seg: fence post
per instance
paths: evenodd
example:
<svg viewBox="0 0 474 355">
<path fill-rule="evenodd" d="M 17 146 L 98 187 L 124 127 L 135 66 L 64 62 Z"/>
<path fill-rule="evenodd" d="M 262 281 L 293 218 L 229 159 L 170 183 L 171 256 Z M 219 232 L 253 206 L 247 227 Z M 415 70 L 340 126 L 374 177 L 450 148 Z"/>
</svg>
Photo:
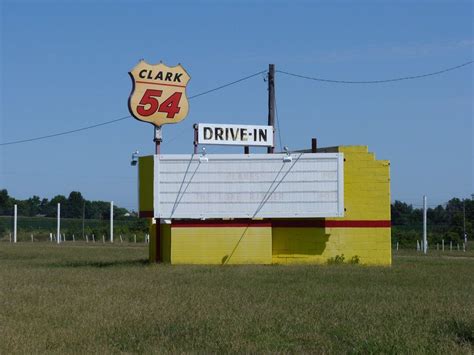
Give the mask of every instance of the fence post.
<svg viewBox="0 0 474 355">
<path fill-rule="evenodd" d="M 122 235 L 120 233 L 120 242 L 123 243 Z"/>
<path fill-rule="evenodd" d="M 427 195 L 423 196 L 423 249 L 422 249 L 424 254 L 427 254 L 428 245 L 427 238 Z"/>
<path fill-rule="evenodd" d="M 450 251 L 452 251 L 452 241 L 450 241 Z"/>
<path fill-rule="evenodd" d="M 457 251 L 459 251 L 460 250 L 459 245 L 459 243 L 457 243 Z"/>
<path fill-rule="evenodd" d="M 9 238 L 10 244 L 12 241 L 12 237 L 10 232 L 9 234 Z"/>
<path fill-rule="evenodd" d="M 33 234 L 31 234 L 31 242 L 33 242 L 34 241 Z"/>
<path fill-rule="evenodd" d="M 397 240 L 396 247 L 397 252 L 399 249 L 399 243 Z"/>
<path fill-rule="evenodd" d="M 136 243 L 137 242 L 136 238 L 136 234 L 134 234 L 134 242 Z"/>
<path fill-rule="evenodd" d="M 113 205 L 114 205 L 113 201 L 111 201 L 110 206 L 110 242 L 113 243 L 114 241 L 114 228 L 113 223 L 114 225 Z"/>
<path fill-rule="evenodd" d="M 88 243 L 89 242 L 88 235 L 84 236 L 86 237 L 86 243 Z"/>
<path fill-rule="evenodd" d="M 74 243 L 75 241 L 75 235 L 74 234 L 72 235 L 73 241 Z"/>
<path fill-rule="evenodd" d="M 14 208 L 14 234 L 13 239 L 14 243 L 17 243 L 17 206 L 15 203 Z"/>
<path fill-rule="evenodd" d="M 105 236 L 103 234 L 102 238 L 104 245 L 105 243 Z"/>
<path fill-rule="evenodd" d="M 60 244 L 61 240 L 60 231 L 60 203 L 58 203 L 57 206 L 57 244 Z"/>
<path fill-rule="evenodd" d="M 95 244 L 96 240 L 95 242 L 95 236 L 96 235 L 92 234 L 93 241 Z"/>
<path fill-rule="evenodd" d="M 445 246 L 444 239 L 442 239 L 442 251 L 446 250 L 445 249 Z"/>
</svg>

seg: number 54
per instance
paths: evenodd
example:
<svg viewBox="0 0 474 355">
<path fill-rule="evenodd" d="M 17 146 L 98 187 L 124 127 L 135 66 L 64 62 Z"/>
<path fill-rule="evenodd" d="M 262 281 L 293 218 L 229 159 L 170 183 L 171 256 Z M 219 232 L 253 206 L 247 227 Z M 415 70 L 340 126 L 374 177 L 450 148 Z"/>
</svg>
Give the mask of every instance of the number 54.
<svg viewBox="0 0 474 355">
<path fill-rule="evenodd" d="M 179 104 L 182 94 L 181 92 L 176 92 L 171 95 L 165 100 L 160 104 L 157 98 L 162 96 L 162 90 L 147 89 L 144 94 L 137 106 L 137 112 L 141 115 L 147 117 L 152 115 L 157 112 L 167 113 L 167 118 L 173 118 L 180 110 Z"/>
</svg>

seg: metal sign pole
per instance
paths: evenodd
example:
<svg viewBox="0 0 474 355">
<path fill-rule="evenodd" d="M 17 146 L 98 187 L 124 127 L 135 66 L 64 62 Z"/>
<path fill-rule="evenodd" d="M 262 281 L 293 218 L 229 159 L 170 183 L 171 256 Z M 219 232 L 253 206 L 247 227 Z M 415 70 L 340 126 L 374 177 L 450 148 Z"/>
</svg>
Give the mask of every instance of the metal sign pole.
<svg viewBox="0 0 474 355">
<path fill-rule="evenodd" d="M 155 238 L 154 245 L 150 244 L 149 248 L 154 247 L 155 251 L 154 250 L 155 258 L 154 262 L 158 262 L 162 261 L 161 252 L 161 218 L 155 218 Z M 154 134 L 155 150 L 156 156 L 161 154 L 162 130 L 162 126 L 155 126 Z M 146 236 L 145 239 L 146 242 Z"/>
<path fill-rule="evenodd" d="M 155 126 L 154 129 L 154 135 L 155 149 L 155 153 L 156 155 L 160 155 L 160 151 L 162 139 L 162 127 L 160 126 Z"/>
</svg>

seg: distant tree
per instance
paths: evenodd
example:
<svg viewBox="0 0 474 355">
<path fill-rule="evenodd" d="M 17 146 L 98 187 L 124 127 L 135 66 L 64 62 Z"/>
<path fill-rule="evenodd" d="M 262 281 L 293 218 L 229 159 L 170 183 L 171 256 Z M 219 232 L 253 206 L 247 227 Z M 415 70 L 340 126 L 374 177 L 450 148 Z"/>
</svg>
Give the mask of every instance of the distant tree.
<svg viewBox="0 0 474 355">
<path fill-rule="evenodd" d="M 0 189 L 0 215 L 12 215 L 13 213 L 13 202 L 6 189 L 2 189 L 1 191 Z"/>
<path fill-rule="evenodd" d="M 61 205 L 61 210 L 66 205 L 67 199 L 65 196 L 61 195 L 57 195 L 51 199 L 48 205 L 47 211 L 46 215 L 49 217 L 56 217 L 57 215 L 57 204 L 60 203 Z"/>
<path fill-rule="evenodd" d="M 85 202 L 85 200 L 80 192 L 74 191 L 70 193 L 66 203 L 64 216 L 68 218 L 82 218 L 83 210 L 83 206 Z"/>
</svg>

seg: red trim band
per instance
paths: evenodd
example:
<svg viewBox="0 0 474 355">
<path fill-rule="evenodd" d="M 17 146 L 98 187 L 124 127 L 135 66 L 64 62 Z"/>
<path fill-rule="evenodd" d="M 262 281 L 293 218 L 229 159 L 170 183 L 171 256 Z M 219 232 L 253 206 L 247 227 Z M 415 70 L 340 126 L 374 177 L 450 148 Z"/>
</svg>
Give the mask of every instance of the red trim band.
<svg viewBox="0 0 474 355">
<path fill-rule="evenodd" d="M 174 87 L 179 87 L 184 88 L 187 86 L 183 85 L 178 85 L 170 84 L 160 83 L 145 81 L 136 81 L 136 83 L 150 84 L 154 85 L 158 85 Z"/>
<path fill-rule="evenodd" d="M 280 220 L 272 220 L 272 227 L 289 228 L 391 228 L 391 220 L 328 220 L 322 219 L 320 220 L 298 220 L 294 221 Z"/>
<path fill-rule="evenodd" d="M 176 228 L 207 227 L 264 227 L 287 228 L 391 228 L 391 220 L 331 220 L 317 219 L 315 220 L 297 220 L 293 221 L 287 220 L 221 220 L 199 221 L 194 220 L 178 221 L 173 221 L 171 227 Z"/>
<path fill-rule="evenodd" d="M 139 211 L 139 218 L 153 218 L 154 216 L 154 212 L 152 211 Z"/>
</svg>

